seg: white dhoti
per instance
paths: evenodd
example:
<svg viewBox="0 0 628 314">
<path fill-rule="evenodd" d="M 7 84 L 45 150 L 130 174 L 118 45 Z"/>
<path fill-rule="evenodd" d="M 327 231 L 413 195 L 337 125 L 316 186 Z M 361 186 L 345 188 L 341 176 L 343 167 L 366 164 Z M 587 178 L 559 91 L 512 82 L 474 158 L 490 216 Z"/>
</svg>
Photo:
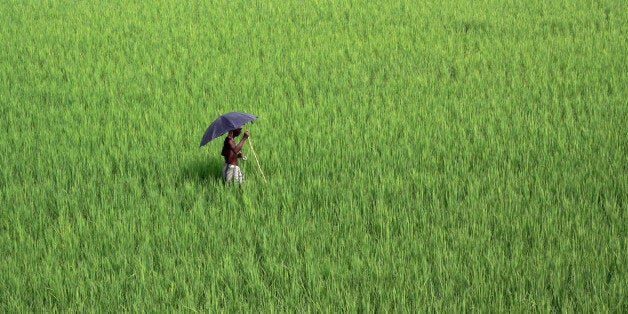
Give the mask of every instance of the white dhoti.
<svg viewBox="0 0 628 314">
<path fill-rule="evenodd" d="M 227 183 L 235 182 L 239 183 L 243 183 L 244 181 L 244 175 L 239 166 L 229 164 L 225 163 L 222 168 L 222 172 L 223 178 Z"/>
</svg>

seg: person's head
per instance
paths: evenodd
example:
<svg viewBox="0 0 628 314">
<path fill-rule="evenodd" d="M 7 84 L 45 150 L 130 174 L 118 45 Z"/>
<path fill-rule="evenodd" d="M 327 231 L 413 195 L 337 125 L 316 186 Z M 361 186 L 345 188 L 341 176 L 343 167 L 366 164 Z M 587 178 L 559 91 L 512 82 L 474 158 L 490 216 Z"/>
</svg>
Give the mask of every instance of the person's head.
<svg viewBox="0 0 628 314">
<path fill-rule="evenodd" d="M 234 138 L 235 137 L 236 137 L 240 135 L 242 131 L 242 127 L 239 127 L 235 129 L 231 131 L 231 132 Z"/>
</svg>

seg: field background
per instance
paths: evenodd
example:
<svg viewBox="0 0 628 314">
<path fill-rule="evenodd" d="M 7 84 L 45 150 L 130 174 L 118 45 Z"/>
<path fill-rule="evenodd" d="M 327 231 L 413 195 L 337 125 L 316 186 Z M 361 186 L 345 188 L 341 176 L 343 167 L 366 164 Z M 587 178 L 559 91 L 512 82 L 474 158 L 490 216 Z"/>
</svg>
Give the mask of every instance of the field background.
<svg viewBox="0 0 628 314">
<path fill-rule="evenodd" d="M 627 311 L 628 103 L 628 8 L 624 1 L 529 1 L 525 0 L 365 1 L 231 1 L 161 0 L 149 1 L 9 0 L 0 5 L 0 311 L 170 310 L 411 311 Z M 242 187 L 225 187 L 220 180 L 220 140 L 197 147 L 205 129 L 221 113 L 240 110 L 260 116 L 248 129 L 268 181 L 265 185 L 247 145 L 244 152 L 251 158 L 242 165 L 247 181 Z"/>
</svg>

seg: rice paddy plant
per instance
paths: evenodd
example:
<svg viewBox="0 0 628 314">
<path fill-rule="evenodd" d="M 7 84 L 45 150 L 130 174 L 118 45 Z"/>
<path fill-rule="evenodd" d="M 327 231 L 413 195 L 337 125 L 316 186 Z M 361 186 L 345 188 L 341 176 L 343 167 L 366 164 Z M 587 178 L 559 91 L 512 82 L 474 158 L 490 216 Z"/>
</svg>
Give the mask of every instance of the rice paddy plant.
<svg viewBox="0 0 628 314">
<path fill-rule="evenodd" d="M 108 1 L 53 0 L 47 1 L 10 1 L 0 4 L 0 40 L 0 163 L 0 311 L 166 310 L 227 311 L 515 311 L 626 312 L 626 211 L 628 172 L 626 5 L 619 1 L 389 1 L 385 3 L 362 1 Z M 269 183 L 265 184 L 247 147 L 242 167 L 247 181 L 241 186 L 226 186 L 221 180 L 220 139 L 198 148 L 203 131 L 218 114 L 240 110 L 260 117 L 247 127 Z"/>
</svg>

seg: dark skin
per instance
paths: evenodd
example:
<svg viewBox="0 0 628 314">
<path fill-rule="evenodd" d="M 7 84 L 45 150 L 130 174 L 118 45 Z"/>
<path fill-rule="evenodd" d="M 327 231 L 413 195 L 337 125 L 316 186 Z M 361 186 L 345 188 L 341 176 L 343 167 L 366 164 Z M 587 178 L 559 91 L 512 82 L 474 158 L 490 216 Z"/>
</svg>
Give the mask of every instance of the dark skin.
<svg viewBox="0 0 628 314">
<path fill-rule="evenodd" d="M 245 141 L 249 138 L 250 134 L 248 130 L 244 132 L 243 136 L 238 144 L 236 144 L 235 139 L 237 137 L 241 134 L 242 128 L 238 128 L 230 131 L 225 139 L 223 147 L 222 154 L 225 158 L 225 163 L 238 166 L 238 158 L 243 158 L 243 155 L 241 151 L 243 145 Z"/>
</svg>

